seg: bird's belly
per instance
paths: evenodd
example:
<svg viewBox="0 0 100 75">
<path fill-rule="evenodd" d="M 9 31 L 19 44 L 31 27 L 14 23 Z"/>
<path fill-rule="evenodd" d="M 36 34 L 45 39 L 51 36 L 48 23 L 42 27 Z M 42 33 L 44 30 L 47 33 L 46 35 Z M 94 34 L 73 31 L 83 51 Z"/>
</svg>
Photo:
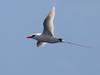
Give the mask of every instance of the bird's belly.
<svg viewBox="0 0 100 75">
<path fill-rule="evenodd" d="M 57 39 L 56 38 L 44 35 L 41 36 L 36 39 L 36 40 L 44 42 L 52 43 L 56 43 L 57 41 Z"/>
</svg>

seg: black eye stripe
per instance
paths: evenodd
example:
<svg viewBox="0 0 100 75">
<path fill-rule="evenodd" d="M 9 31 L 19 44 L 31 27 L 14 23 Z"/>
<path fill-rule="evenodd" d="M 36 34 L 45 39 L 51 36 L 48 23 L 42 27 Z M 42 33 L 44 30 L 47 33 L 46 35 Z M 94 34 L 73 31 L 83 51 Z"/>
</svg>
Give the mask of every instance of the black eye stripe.
<svg viewBox="0 0 100 75">
<path fill-rule="evenodd" d="M 32 37 L 35 37 L 37 35 L 32 35 Z"/>
</svg>

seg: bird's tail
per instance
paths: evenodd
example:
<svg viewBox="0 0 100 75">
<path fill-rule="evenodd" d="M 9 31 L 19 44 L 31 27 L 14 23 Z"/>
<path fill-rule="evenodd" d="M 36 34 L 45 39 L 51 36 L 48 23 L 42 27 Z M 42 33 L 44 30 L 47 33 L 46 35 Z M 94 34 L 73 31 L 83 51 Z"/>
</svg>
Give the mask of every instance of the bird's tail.
<svg viewBox="0 0 100 75">
<path fill-rule="evenodd" d="M 88 48 L 92 48 L 90 46 L 84 45 L 79 44 L 67 41 L 64 41 L 64 43 L 65 43 L 77 46 Z"/>
</svg>

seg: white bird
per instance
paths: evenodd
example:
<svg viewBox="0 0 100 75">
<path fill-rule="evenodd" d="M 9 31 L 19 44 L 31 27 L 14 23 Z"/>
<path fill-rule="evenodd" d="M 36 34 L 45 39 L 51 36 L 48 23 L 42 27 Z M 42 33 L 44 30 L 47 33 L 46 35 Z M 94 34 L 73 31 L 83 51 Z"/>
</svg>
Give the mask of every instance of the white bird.
<svg viewBox="0 0 100 75">
<path fill-rule="evenodd" d="M 43 23 L 44 28 L 42 33 L 37 33 L 27 37 L 27 38 L 31 38 L 37 40 L 37 47 L 41 47 L 45 45 L 47 43 L 60 43 L 65 41 L 61 38 L 58 38 L 54 36 L 54 23 L 53 23 L 55 15 L 55 7 L 53 6 L 51 10 L 50 10 Z M 83 46 L 84 45 L 77 44 L 70 42 L 66 42 L 66 43 L 75 45 L 79 46 Z"/>
<path fill-rule="evenodd" d="M 55 7 L 53 6 L 51 10 L 49 12 L 43 23 L 44 28 L 43 33 L 37 33 L 27 37 L 27 38 L 31 38 L 37 40 L 37 47 L 42 47 L 44 44 L 49 43 L 55 43 L 62 42 L 64 41 L 60 38 L 55 37 L 54 34 L 54 24 L 53 23 L 55 15 Z"/>
</svg>

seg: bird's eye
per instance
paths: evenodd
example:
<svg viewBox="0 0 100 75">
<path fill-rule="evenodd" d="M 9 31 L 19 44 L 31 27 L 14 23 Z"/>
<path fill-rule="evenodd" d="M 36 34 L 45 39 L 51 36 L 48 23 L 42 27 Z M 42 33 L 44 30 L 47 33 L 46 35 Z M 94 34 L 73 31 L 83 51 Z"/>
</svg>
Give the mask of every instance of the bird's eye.
<svg viewBox="0 0 100 75">
<path fill-rule="evenodd" d="M 35 37 L 37 35 L 32 35 L 32 37 Z"/>
</svg>

